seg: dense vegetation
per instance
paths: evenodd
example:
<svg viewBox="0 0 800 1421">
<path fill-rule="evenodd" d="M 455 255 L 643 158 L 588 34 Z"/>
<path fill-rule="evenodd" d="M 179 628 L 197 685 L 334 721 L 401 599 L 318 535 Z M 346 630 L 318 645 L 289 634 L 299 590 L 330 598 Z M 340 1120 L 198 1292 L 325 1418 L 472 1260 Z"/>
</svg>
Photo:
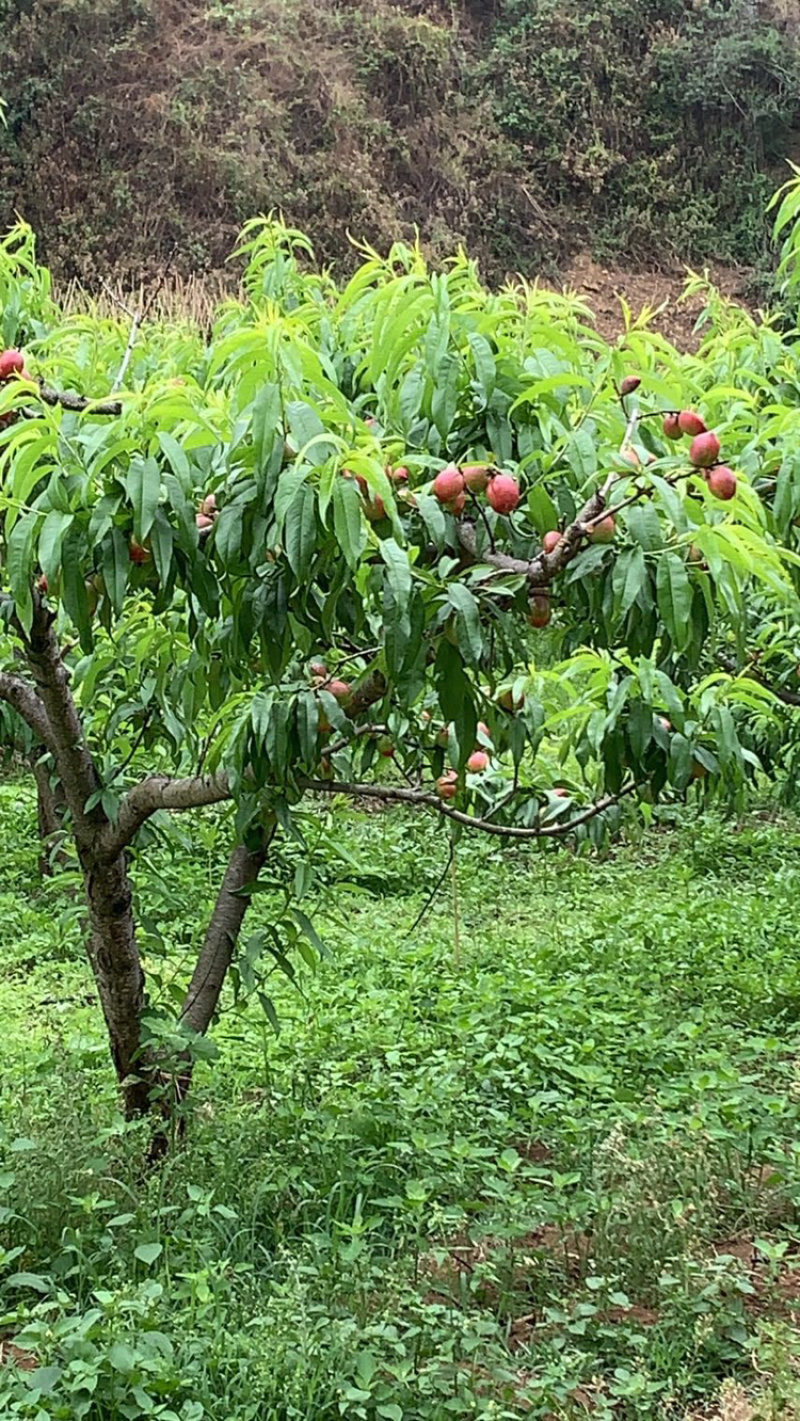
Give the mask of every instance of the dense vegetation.
<svg viewBox="0 0 800 1421">
<path fill-rule="evenodd" d="M 36 1372 L 0 1371 L 3 1418 L 193 1421 L 441 1421 L 445 1417 L 668 1418 L 751 1418 L 744 1394 L 762 1398 L 764 1419 L 797 1415 L 796 1336 L 800 962 L 794 912 L 800 886 L 798 826 L 786 823 L 745 828 L 690 817 L 681 833 L 660 834 L 605 861 L 469 843 L 458 854 L 459 956 L 449 888 L 414 927 L 447 859 L 441 837 L 416 816 L 338 814 L 319 823 L 325 884 L 314 915 L 332 955 L 314 972 L 298 963 L 296 988 L 278 972 L 272 978 L 283 1030 L 277 1039 L 259 1011 L 226 1001 L 211 1074 L 202 1068 L 187 1143 L 143 1181 L 139 1129 L 119 1119 L 80 931 L 80 910 L 63 878 L 35 887 L 37 848 L 33 800 L 21 781 L 0 788 L 2 1070 L 0 1074 L 0 1323 Z M 170 954 L 176 967 L 212 906 L 225 829 L 210 818 L 138 870 L 136 886 L 145 918 L 158 921 L 168 905 Z M 254 908 L 259 927 L 281 908 L 271 893 Z"/>
<path fill-rule="evenodd" d="M 181 6 L 154 0 L 1 0 L 0 92 L 7 104 L 7 127 L 0 131 L 0 220 L 7 226 L 19 212 L 38 230 L 53 268 L 97 288 L 98 274 L 153 275 L 170 254 L 180 271 L 222 266 L 241 222 L 254 211 L 281 207 L 288 220 L 312 231 L 321 258 L 353 265 L 347 231 L 385 247 L 418 224 L 427 248 L 442 258 L 462 240 L 492 278 L 559 260 L 577 246 L 622 254 L 641 267 L 678 255 L 696 264 L 709 255 L 759 263 L 765 254 L 764 200 L 800 129 L 800 53 L 794 7 L 735 0 L 475 0 L 460 7 L 404 0 L 189 0 Z"/>
</svg>

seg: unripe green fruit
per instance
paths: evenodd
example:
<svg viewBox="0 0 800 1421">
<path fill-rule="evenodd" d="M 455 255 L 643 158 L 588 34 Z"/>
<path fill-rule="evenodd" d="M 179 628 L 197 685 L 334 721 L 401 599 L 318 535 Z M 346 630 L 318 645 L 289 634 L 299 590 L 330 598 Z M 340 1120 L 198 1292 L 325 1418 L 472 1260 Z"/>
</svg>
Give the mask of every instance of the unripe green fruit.
<svg viewBox="0 0 800 1421">
<path fill-rule="evenodd" d="M 480 493 L 486 491 L 491 475 L 491 471 L 486 465 L 470 465 L 463 468 L 462 473 L 467 489 L 474 493 Z"/>
</svg>

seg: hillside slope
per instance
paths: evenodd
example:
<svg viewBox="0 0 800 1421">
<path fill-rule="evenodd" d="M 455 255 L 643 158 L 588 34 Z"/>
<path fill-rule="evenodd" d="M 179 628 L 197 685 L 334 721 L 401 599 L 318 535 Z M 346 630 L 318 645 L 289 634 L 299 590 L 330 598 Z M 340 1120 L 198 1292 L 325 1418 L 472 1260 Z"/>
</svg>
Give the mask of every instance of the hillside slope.
<svg viewBox="0 0 800 1421">
<path fill-rule="evenodd" d="M 44 253 L 60 274 L 94 282 L 99 272 L 144 278 L 172 253 L 178 271 L 214 269 L 223 263 L 244 217 L 277 206 L 290 221 L 309 230 L 324 259 L 348 260 L 348 233 L 384 247 L 418 227 L 429 250 L 441 256 L 463 241 L 492 277 L 561 262 L 579 247 L 624 257 L 640 268 L 677 258 L 760 261 L 766 248 L 763 205 L 800 130 L 800 48 L 793 8 L 747 0 L 459 0 L 242 0 L 1 0 L 0 88 L 8 123 L 0 133 L 0 223 L 21 212 L 41 233 Z"/>
</svg>

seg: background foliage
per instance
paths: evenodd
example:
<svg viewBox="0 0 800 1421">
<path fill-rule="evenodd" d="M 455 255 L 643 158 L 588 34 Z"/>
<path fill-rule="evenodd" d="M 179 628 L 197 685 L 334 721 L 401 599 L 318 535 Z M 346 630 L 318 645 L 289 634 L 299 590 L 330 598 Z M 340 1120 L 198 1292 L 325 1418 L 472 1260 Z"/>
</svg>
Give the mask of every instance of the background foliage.
<svg viewBox="0 0 800 1421">
<path fill-rule="evenodd" d="M 0 130 L 0 219 L 7 226 L 18 211 L 41 233 L 44 254 L 59 274 L 96 282 L 97 270 L 137 276 L 155 272 L 172 251 L 182 271 L 222 266 L 244 217 L 278 205 L 294 223 L 312 230 L 321 257 L 352 262 L 346 230 L 384 246 L 419 225 L 429 249 L 441 256 L 463 240 L 490 276 L 563 258 L 578 245 L 622 254 L 641 266 L 675 255 L 697 261 L 709 256 L 759 262 L 765 253 L 763 201 L 784 158 L 794 154 L 800 107 L 800 62 L 792 12 L 750 0 L 589 0 L 471 0 L 451 9 L 434 1 L 192 0 L 1 0 L 0 91 L 7 101 L 7 128 Z"/>
</svg>

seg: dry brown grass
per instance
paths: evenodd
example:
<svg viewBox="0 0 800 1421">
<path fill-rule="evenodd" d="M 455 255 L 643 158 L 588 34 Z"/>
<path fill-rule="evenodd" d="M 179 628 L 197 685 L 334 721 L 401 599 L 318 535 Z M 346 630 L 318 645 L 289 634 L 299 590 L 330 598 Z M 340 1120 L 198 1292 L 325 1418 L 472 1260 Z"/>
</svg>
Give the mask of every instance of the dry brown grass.
<svg viewBox="0 0 800 1421">
<path fill-rule="evenodd" d="M 202 327 L 210 325 L 221 302 L 226 299 L 242 296 L 241 288 L 233 273 L 216 272 L 203 275 L 187 276 L 172 273 L 162 282 L 140 284 L 132 289 L 121 280 L 101 284 L 97 290 L 92 290 L 76 279 L 55 288 L 54 296 L 66 315 L 91 311 L 102 318 L 127 318 L 137 309 L 146 310 L 149 319 L 171 323 L 187 322 Z"/>
</svg>

